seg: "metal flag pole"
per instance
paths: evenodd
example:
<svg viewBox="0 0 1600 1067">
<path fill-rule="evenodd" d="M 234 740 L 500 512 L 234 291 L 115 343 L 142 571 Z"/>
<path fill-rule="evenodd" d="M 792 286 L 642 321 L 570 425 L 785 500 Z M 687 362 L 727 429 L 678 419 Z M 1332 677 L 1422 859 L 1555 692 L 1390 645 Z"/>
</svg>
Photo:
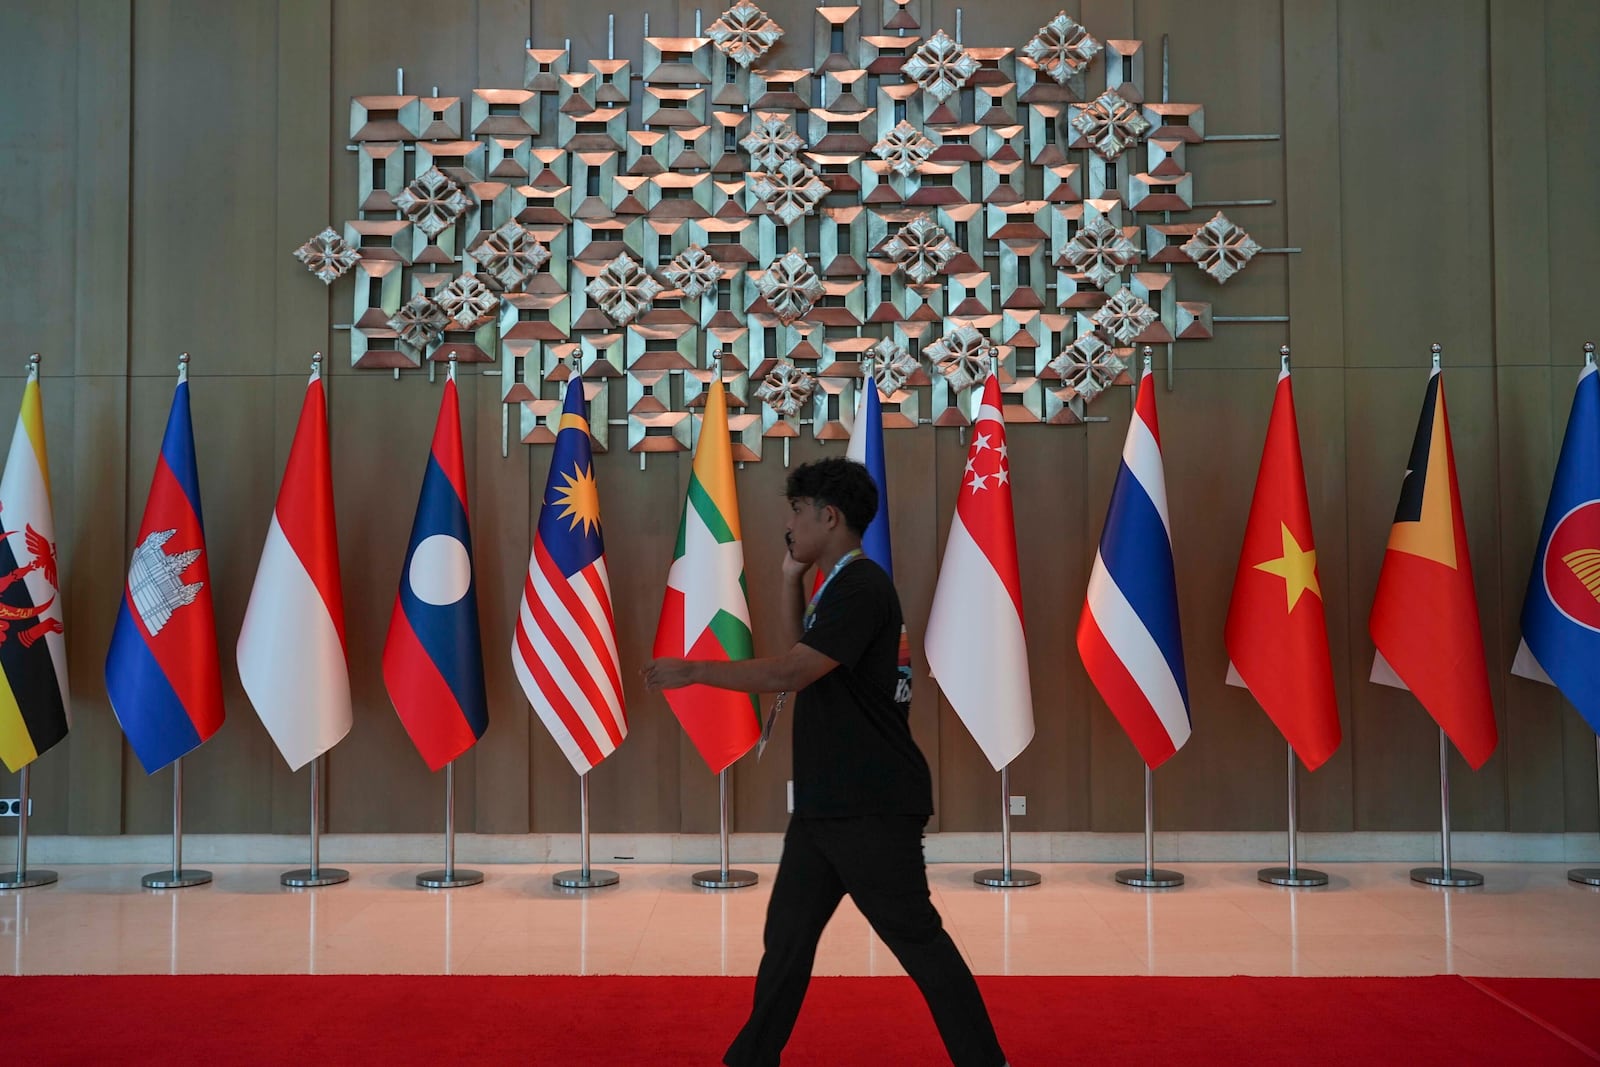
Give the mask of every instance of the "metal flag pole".
<svg viewBox="0 0 1600 1067">
<path fill-rule="evenodd" d="M 553 884 L 561 888 L 576 889 L 605 887 L 617 884 L 619 880 L 618 872 L 608 870 L 592 870 L 591 865 L 591 844 L 587 772 L 580 776 L 580 869 L 560 871 L 552 877 Z M 722 867 L 726 869 L 726 845 L 724 844 Z M 726 818 L 724 813 L 724 835 L 726 824 Z"/>
<path fill-rule="evenodd" d="M 1441 726 L 1439 733 L 1440 790 L 1441 808 L 1441 867 L 1422 867 L 1411 869 L 1410 876 L 1413 881 L 1444 887 L 1472 887 L 1482 885 L 1484 881 L 1482 874 L 1452 866 L 1448 763 L 1449 743 L 1446 733 Z"/>
<path fill-rule="evenodd" d="M 1568 871 L 1568 880 L 1594 886 L 1600 886 L 1600 868 L 1576 868 Z M 1596 735 L 1597 778 L 1600 778 L 1600 734 Z M 1593 348 L 1592 344 L 1585 347 L 1592 354 Z"/>
<path fill-rule="evenodd" d="M 1271 867 L 1258 870 L 1258 879 L 1263 882 L 1287 887 L 1309 887 L 1328 885 L 1329 875 L 1319 870 L 1299 867 L 1297 861 L 1297 780 L 1296 756 L 1292 746 L 1286 744 L 1287 751 L 1288 841 L 1288 867 Z"/>
<path fill-rule="evenodd" d="M 146 888 L 159 889 L 181 888 L 205 884 L 212 881 L 212 872 L 201 869 L 183 869 L 182 864 L 182 757 L 172 763 L 173 820 L 171 869 L 154 872 L 143 876 L 140 883 Z"/>
<path fill-rule="evenodd" d="M 281 885 L 298 888 L 317 887 L 347 882 L 349 878 L 349 871 L 337 868 L 325 868 L 320 866 L 320 817 L 319 782 L 322 766 L 322 757 L 318 756 L 310 765 L 310 867 L 288 871 L 280 876 Z"/>
<path fill-rule="evenodd" d="M 27 841 L 27 829 L 29 816 L 31 764 L 24 766 L 20 772 L 20 797 L 19 801 L 16 868 L 13 874 L 0 875 L 0 890 L 20 889 L 55 883 L 58 879 L 58 873 L 52 870 L 38 869 L 28 870 L 26 863 Z M 20 929 L 17 934 L 19 942 L 21 935 Z"/>
<path fill-rule="evenodd" d="M 693 884 L 702 888 L 719 889 L 741 888 L 756 884 L 759 876 L 751 870 L 729 869 L 729 823 L 728 772 L 726 767 L 719 775 L 720 817 L 719 843 L 720 849 L 720 869 L 698 871 L 692 877 Z"/>
<path fill-rule="evenodd" d="M 454 771 L 454 759 L 446 765 L 445 835 L 445 868 L 425 871 L 416 875 L 416 884 L 421 887 L 435 889 L 455 888 L 480 884 L 485 878 L 481 871 L 469 869 L 457 869 L 454 862 L 455 850 L 454 802 L 455 794 Z M 453 353 L 450 371 L 454 371 Z"/>
<path fill-rule="evenodd" d="M 1153 793 L 1153 772 L 1147 763 L 1145 769 L 1145 802 L 1144 867 L 1119 870 L 1115 875 L 1116 882 L 1138 888 L 1166 888 L 1184 885 L 1184 875 L 1175 871 L 1155 868 L 1154 864 Z"/>
<path fill-rule="evenodd" d="M 1041 876 L 1035 871 L 1012 868 L 1012 850 L 1010 816 L 1009 764 L 1001 770 L 1002 816 L 1002 867 L 978 870 L 973 876 L 976 883 L 992 887 L 1006 888 L 1035 886 L 1041 883 Z"/>
</svg>

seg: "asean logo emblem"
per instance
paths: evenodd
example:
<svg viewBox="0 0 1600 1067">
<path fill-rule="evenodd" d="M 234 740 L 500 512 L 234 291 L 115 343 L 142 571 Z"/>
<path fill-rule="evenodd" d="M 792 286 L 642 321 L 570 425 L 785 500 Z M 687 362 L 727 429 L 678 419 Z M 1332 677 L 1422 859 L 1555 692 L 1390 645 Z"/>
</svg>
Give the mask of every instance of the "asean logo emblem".
<svg viewBox="0 0 1600 1067">
<path fill-rule="evenodd" d="M 1555 525 L 1543 563 L 1543 574 L 1546 591 L 1556 608 L 1570 620 L 1592 631 L 1600 632 L 1600 500 L 1590 500 L 1572 509 Z"/>
</svg>

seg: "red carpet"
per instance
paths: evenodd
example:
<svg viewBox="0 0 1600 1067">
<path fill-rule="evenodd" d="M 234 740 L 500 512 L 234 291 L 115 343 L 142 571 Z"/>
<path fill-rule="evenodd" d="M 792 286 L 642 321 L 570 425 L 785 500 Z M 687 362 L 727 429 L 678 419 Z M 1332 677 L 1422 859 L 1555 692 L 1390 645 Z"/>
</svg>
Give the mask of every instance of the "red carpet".
<svg viewBox="0 0 1600 1067">
<path fill-rule="evenodd" d="M 484 1063 L 713 1065 L 742 1020 L 754 982 L 750 978 L 344 976 L 55 976 L 0 979 L 0 1029 L 8 1059 L 30 1065 L 185 1060 L 234 1064 L 306 1062 L 433 1065 L 459 1059 Z M 980 977 L 1013 1067 L 1130 1062 L 1273 1064 L 1307 1058 L 1329 1064 L 1590 1064 L 1600 1060 L 1600 980 L 1435 978 L 1284 978 Z M 822 978 L 814 981 L 785 1065 L 919 1065 L 945 1062 L 926 1008 L 905 978 Z"/>
</svg>

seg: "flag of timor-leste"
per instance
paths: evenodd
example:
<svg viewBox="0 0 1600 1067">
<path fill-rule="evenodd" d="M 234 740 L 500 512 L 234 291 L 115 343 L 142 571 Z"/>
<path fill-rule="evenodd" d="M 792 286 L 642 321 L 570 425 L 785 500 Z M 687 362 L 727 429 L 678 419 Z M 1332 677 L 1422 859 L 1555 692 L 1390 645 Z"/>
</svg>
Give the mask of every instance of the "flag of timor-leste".
<svg viewBox="0 0 1600 1067">
<path fill-rule="evenodd" d="M 1436 366 L 1430 378 L 1369 621 L 1369 631 L 1377 649 L 1371 680 L 1410 689 L 1474 769 L 1481 767 L 1495 749 L 1498 740 L 1441 374 Z"/>
<path fill-rule="evenodd" d="M 1226 623 L 1225 642 L 1231 669 L 1228 681 L 1245 685 L 1309 770 L 1317 769 L 1339 748 L 1341 733 L 1317 561 L 1289 370 L 1280 373 Z"/>
</svg>

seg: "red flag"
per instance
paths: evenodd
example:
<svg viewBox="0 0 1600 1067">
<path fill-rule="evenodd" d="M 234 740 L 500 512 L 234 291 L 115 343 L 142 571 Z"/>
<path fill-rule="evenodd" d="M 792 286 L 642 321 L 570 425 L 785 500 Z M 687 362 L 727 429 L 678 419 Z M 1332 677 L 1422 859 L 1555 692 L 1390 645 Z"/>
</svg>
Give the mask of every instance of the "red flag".
<svg viewBox="0 0 1600 1067">
<path fill-rule="evenodd" d="M 445 386 L 382 656 L 382 675 L 398 716 L 430 770 L 436 771 L 460 756 L 483 736 L 488 722 L 458 399 L 453 363 Z"/>
<path fill-rule="evenodd" d="M 1493 753 L 1498 741 L 1440 370 L 1436 366 L 1431 375 L 1387 549 L 1368 626 L 1377 650 L 1371 680 L 1410 689 L 1475 770 Z"/>
<path fill-rule="evenodd" d="M 929 667 L 944 694 L 996 770 L 1002 769 L 1024 750 L 1035 733 L 1024 627 L 1009 466 L 999 385 L 992 373 L 985 383 L 982 404 L 973 424 L 971 442 L 924 638 Z"/>
<path fill-rule="evenodd" d="M 1246 686 L 1309 770 L 1314 770 L 1330 757 L 1340 744 L 1341 730 L 1290 376 L 1286 366 L 1278 378 L 1274 403 L 1235 579 L 1225 632 L 1231 681 Z"/>
<path fill-rule="evenodd" d="M 237 644 L 237 659 L 241 685 L 292 771 L 297 770 L 334 746 L 350 731 L 353 719 L 346 651 L 326 402 L 319 362 L 310 379 Z"/>
</svg>

